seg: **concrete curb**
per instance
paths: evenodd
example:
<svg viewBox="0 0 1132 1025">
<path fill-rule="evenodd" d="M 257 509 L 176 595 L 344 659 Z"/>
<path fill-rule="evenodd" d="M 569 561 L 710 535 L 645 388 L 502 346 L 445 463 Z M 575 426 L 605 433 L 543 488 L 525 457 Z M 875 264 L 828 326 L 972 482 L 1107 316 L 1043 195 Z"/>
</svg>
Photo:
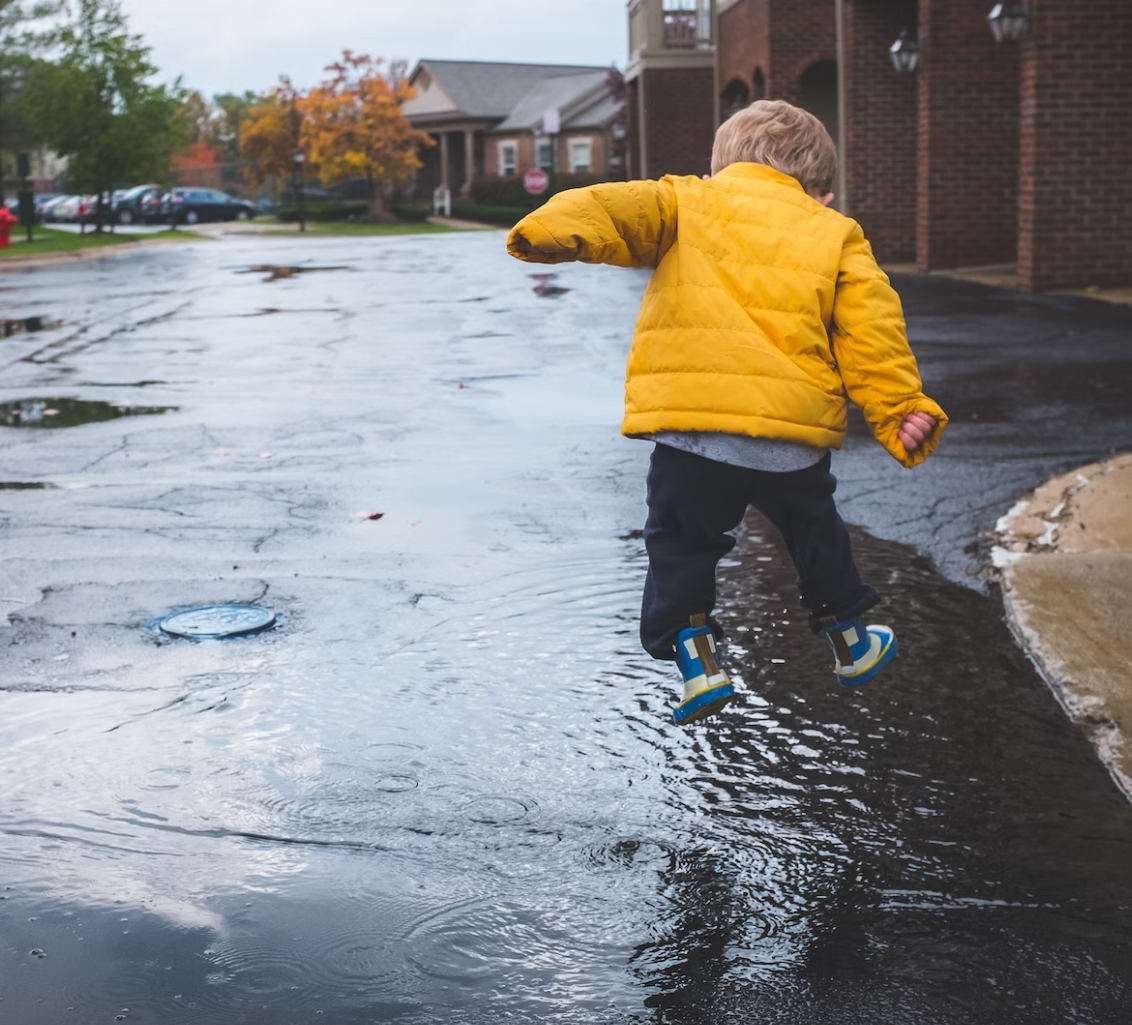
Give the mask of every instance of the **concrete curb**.
<svg viewBox="0 0 1132 1025">
<path fill-rule="evenodd" d="M 1124 455 L 1053 479 L 1022 500 L 997 522 L 992 559 L 1001 576 L 1007 623 L 1070 718 L 1085 731 L 1118 787 L 1132 800 L 1132 655 L 1127 646 L 1125 622 L 1132 596 L 1132 455 Z"/>
</svg>

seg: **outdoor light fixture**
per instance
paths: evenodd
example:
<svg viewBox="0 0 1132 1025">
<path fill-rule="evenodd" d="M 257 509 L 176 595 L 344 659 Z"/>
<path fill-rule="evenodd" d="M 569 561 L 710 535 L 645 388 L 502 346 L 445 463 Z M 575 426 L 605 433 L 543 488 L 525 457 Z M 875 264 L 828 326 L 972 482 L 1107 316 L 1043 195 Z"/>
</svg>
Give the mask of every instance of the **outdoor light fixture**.
<svg viewBox="0 0 1132 1025">
<path fill-rule="evenodd" d="M 297 148 L 294 153 L 294 162 L 298 164 L 302 164 L 305 160 L 305 156 L 304 152 L 301 148 Z"/>
<path fill-rule="evenodd" d="M 988 22 L 997 43 L 1011 43 L 1018 42 L 1025 37 L 1029 28 L 1030 20 L 1030 6 L 1027 0 L 1011 0 L 1013 2 L 997 3 L 988 16 Z"/>
<path fill-rule="evenodd" d="M 906 31 L 902 31 L 899 37 L 889 49 L 889 54 L 896 71 L 901 74 L 913 73 L 919 69 L 921 53 L 918 42 L 909 36 Z"/>
</svg>

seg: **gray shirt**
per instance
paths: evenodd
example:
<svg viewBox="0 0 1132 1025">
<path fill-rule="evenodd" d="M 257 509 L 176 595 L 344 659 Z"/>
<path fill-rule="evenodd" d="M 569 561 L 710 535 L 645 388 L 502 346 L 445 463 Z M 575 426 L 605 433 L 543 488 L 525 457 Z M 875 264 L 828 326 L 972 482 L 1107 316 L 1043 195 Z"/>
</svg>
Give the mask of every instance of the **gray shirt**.
<svg viewBox="0 0 1132 1025">
<path fill-rule="evenodd" d="M 783 440 L 717 432 L 666 432 L 651 435 L 652 441 L 718 462 L 750 469 L 771 472 L 790 472 L 804 469 L 821 461 L 828 454 L 829 449 Z"/>
</svg>

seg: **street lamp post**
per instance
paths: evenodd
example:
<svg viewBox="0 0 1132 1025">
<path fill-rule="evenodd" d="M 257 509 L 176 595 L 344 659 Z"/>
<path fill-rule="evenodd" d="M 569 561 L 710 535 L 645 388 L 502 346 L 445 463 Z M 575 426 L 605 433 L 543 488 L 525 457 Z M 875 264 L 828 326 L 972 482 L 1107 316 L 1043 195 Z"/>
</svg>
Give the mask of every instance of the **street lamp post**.
<svg viewBox="0 0 1132 1025">
<path fill-rule="evenodd" d="M 299 213 L 300 231 L 305 233 L 306 227 L 302 175 L 302 166 L 305 159 L 305 155 L 302 149 L 297 147 L 293 156 L 294 163 L 293 186 L 296 192 Z"/>
</svg>

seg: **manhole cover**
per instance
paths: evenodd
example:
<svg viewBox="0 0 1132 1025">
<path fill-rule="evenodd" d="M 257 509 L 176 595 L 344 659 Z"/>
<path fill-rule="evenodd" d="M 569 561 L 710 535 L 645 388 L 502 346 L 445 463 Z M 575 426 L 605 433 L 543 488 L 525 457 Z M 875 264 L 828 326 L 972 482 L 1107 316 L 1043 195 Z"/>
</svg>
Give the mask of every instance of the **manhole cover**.
<svg viewBox="0 0 1132 1025">
<path fill-rule="evenodd" d="M 277 619 L 273 611 L 256 606 L 227 604 L 192 609 L 173 614 L 160 621 L 160 629 L 169 635 L 197 639 L 217 639 L 257 633 L 273 625 Z"/>
</svg>

